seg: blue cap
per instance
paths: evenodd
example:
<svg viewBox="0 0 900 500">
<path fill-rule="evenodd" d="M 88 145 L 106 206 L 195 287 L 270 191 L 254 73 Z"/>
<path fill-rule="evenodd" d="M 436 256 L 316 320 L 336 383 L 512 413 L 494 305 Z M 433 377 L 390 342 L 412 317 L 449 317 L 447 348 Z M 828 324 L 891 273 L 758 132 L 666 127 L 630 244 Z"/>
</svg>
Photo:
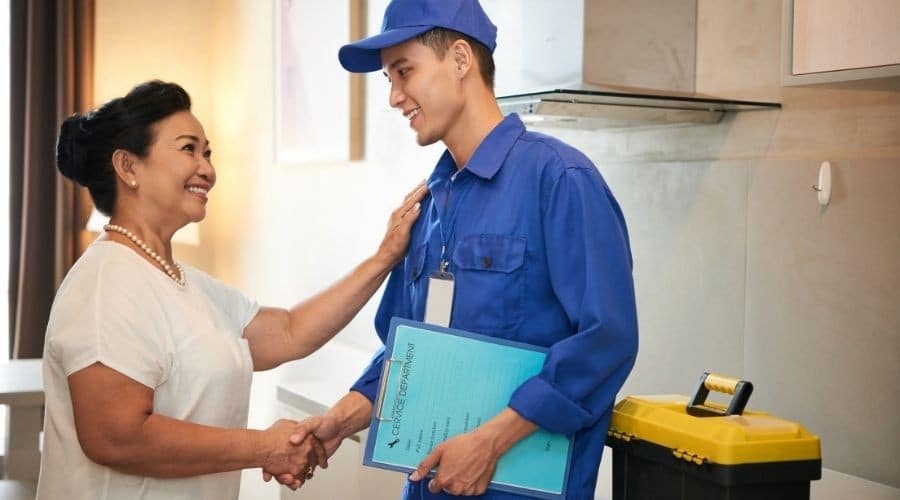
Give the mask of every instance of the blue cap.
<svg viewBox="0 0 900 500">
<path fill-rule="evenodd" d="M 382 68 L 381 49 L 397 45 L 437 27 L 458 31 L 480 42 L 493 52 L 496 46 L 496 27 L 490 20 L 477 0 L 392 0 L 385 10 L 381 33 L 343 46 L 338 55 L 341 64 L 347 71 L 360 73 L 376 71 Z"/>
</svg>

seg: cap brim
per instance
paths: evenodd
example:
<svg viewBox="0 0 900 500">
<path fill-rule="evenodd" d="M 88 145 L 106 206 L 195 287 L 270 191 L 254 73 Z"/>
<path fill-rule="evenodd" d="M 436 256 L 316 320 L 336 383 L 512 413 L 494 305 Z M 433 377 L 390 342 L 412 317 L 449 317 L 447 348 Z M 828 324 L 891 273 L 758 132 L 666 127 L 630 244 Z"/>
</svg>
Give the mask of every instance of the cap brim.
<svg viewBox="0 0 900 500">
<path fill-rule="evenodd" d="M 382 69 L 381 49 L 393 46 L 402 43 L 430 30 L 434 26 L 413 26 L 391 30 L 342 46 L 339 50 L 338 58 L 341 64 L 348 72 L 362 73 L 376 71 Z"/>
</svg>

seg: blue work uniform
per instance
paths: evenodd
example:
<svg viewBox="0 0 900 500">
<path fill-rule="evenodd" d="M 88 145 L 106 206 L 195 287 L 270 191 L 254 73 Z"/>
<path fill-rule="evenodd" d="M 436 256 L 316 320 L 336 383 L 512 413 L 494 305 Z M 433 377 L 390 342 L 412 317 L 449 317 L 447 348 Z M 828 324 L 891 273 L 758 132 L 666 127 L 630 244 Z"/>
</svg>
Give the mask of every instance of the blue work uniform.
<svg viewBox="0 0 900 500">
<path fill-rule="evenodd" d="M 430 193 L 422 203 L 422 214 L 413 229 L 407 256 L 391 273 L 375 319 L 376 332 L 384 342 L 392 316 L 423 320 L 429 276 L 445 259 L 456 280 L 450 327 L 550 348 L 543 370 L 520 386 L 510 398 L 509 407 L 547 431 L 575 436 L 566 499 L 592 499 L 614 399 L 634 364 L 638 341 L 631 254 L 625 221 L 619 205 L 593 163 L 578 150 L 554 138 L 526 130 L 518 116 L 511 114 L 492 130 L 459 172 L 448 150 L 443 154 L 428 182 Z M 352 388 L 374 402 L 384 359 L 382 349 Z M 447 494 L 430 495 L 426 481 L 407 484 L 404 498 L 455 498 Z M 479 499 L 509 499 L 526 497 L 490 490 Z"/>
</svg>

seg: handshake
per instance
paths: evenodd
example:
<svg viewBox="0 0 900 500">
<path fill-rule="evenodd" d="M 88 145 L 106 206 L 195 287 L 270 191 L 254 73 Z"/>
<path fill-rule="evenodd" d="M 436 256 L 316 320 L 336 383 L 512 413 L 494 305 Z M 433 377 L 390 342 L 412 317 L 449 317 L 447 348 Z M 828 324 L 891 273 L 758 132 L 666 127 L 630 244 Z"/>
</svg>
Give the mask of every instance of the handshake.
<svg viewBox="0 0 900 500">
<path fill-rule="evenodd" d="M 332 421 L 316 415 L 300 422 L 285 419 L 279 420 L 263 432 L 263 446 L 266 451 L 263 458 L 262 473 L 264 481 L 268 482 L 274 477 L 277 482 L 295 490 L 299 488 L 307 481 L 313 478 L 315 467 L 325 469 L 328 465 L 328 458 L 334 454 L 343 439 L 339 432 L 339 427 Z"/>
</svg>

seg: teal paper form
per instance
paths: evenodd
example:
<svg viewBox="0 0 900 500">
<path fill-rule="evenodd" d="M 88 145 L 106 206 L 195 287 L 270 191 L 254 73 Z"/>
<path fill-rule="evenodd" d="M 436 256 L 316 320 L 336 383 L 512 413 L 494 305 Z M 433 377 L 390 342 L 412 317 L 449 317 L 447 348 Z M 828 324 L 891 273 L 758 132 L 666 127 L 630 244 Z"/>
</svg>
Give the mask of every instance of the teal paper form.
<svg viewBox="0 0 900 500">
<path fill-rule="evenodd" d="M 506 408 L 513 392 L 525 381 L 541 371 L 547 349 L 396 318 L 392 322 L 385 353 L 385 367 L 366 447 L 365 465 L 410 472 L 440 443 L 459 434 L 471 431 Z M 515 445 L 499 460 L 490 488 L 520 493 L 542 498 L 561 498 L 565 491 L 571 444 L 569 437 L 538 430 Z"/>
</svg>

